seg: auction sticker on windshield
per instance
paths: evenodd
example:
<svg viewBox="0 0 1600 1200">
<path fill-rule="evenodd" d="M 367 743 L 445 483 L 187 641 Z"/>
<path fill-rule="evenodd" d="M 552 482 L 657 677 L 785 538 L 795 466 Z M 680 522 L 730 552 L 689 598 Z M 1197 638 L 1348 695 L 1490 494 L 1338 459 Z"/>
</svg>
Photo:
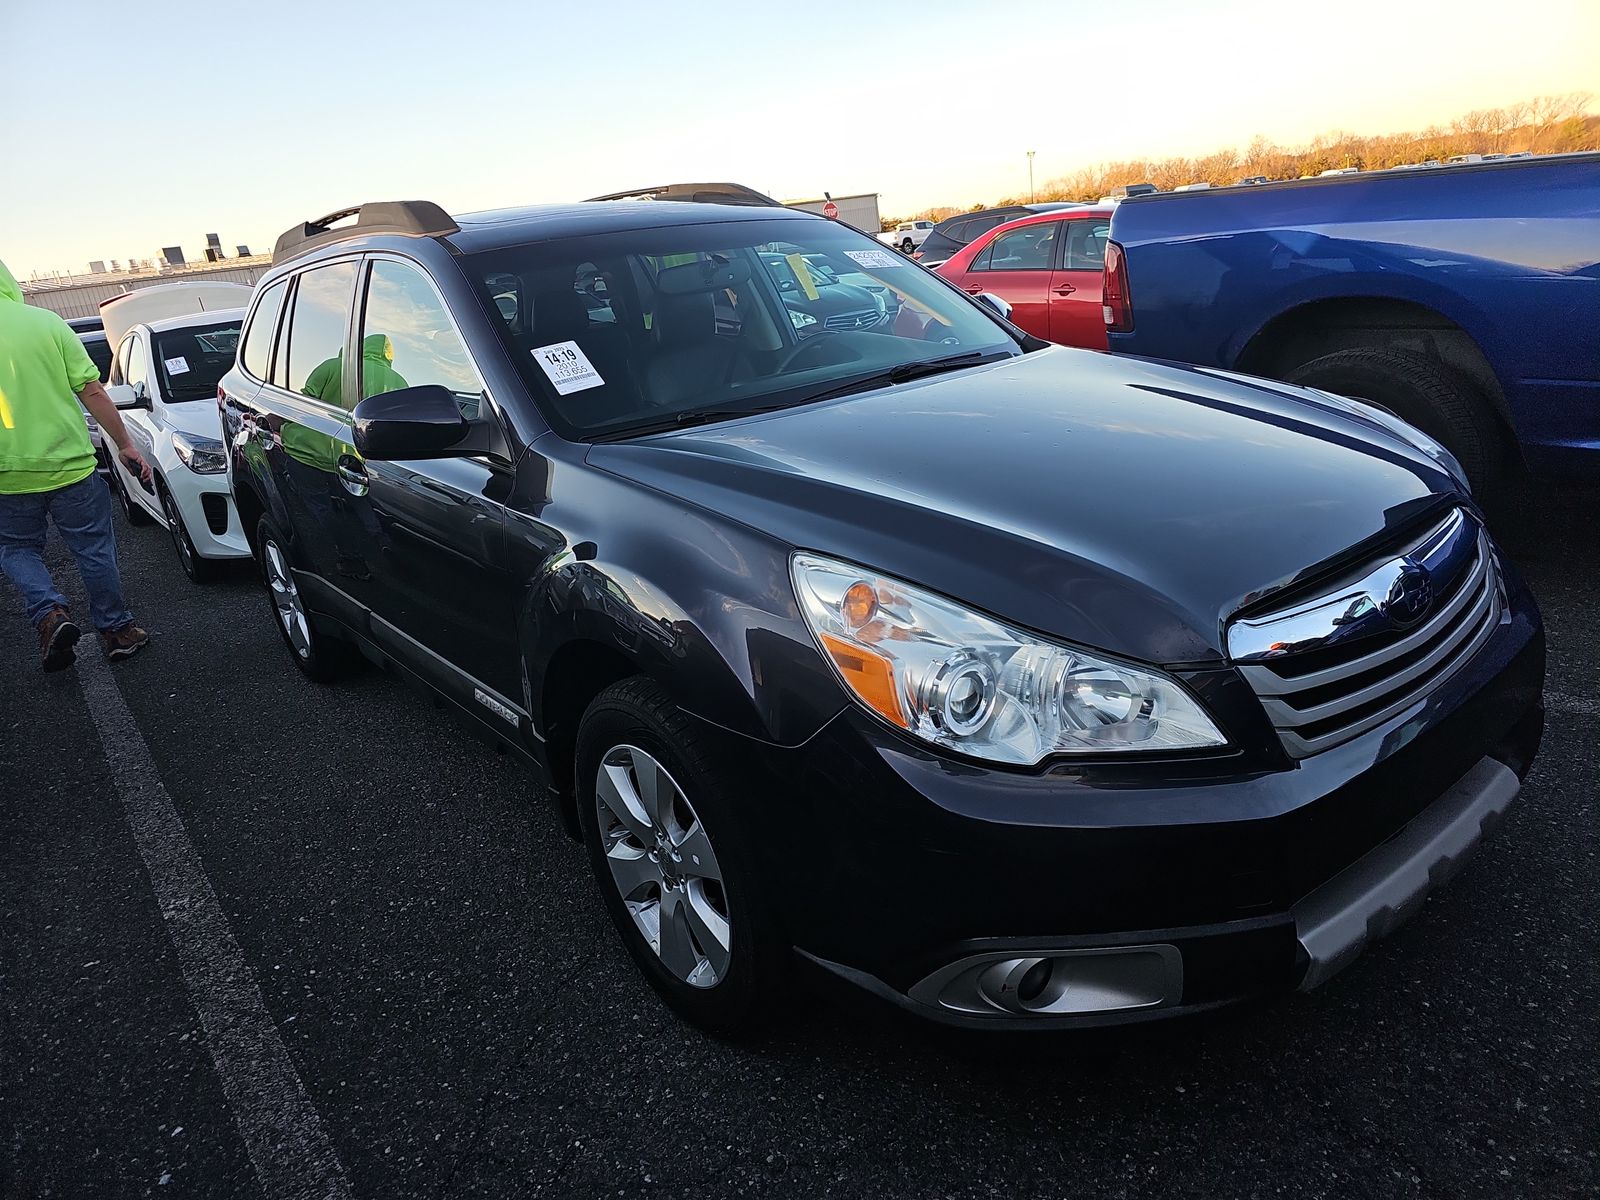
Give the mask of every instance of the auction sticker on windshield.
<svg viewBox="0 0 1600 1200">
<path fill-rule="evenodd" d="M 532 354 L 559 394 L 564 395 L 602 385 L 604 381 L 575 342 L 571 340 L 533 349 Z"/>
<path fill-rule="evenodd" d="M 902 265 L 905 260 L 888 251 L 876 250 L 847 250 L 843 253 L 863 268 L 884 268 Z"/>
<path fill-rule="evenodd" d="M 185 357 L 180 356 L 172 358 L 168 358 L 163 361 L 169 375 L 174 375 L 189 372 L 189 367 Z"/>
</svg>

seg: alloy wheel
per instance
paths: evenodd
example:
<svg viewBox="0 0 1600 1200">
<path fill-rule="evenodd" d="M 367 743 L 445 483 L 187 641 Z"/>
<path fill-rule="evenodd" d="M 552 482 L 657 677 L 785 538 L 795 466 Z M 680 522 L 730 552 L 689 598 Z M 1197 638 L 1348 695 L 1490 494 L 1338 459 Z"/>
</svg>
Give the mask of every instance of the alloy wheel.
<svg viewBox="0 0 1600 1200">
<path fill-rule="evenodd" d="M 311 653 L 311 634 L 303 603 L 281 548 L 273 541 L 269 540 L 264 543 L 263 559 L 267 584 L 280 624 L 291 647 L 300 658 L 309 660 Z"/>
<path fill-rule="evenodd" d="M 728 976 L 731 952 L 731 927 L 722 873 L 706 831 L 684 791 L 655 757 L 633 745 L 618 745 L 603 757 L 597 775 L 595 795 L 601 843 L 611 877 L 637 930 L 671 976 L 696 988 L 712 988 Z"/>
</svg>

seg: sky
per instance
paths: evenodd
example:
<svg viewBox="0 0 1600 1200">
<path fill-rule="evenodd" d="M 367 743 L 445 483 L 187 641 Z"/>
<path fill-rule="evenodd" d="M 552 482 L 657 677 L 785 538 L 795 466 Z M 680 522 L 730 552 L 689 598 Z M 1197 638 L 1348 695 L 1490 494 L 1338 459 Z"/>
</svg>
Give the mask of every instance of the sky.
<svg viewBox="0 0 1600 1200">
<path fill-rule="evenodd" d="M 0 1 L 0 257 L 18 274 L 86 270 L 90 260 L 147 257 L 174 243 L 200 258 L 206 233 L 264 250 L 290 224 L 371 199 L 432 199 L 454 212 L 582 197 L 668 181 L 734 179 L 785 200 L 878 191 L 884 216 L 945 204 L 963 207 L 1026 191 L 1028 149 L 1040 183 L 1104 161 L 1201 154 L 1263 136 L 1290 145 L 1324 132 L 1395 133 L 1539 95 L 1600 90 L 1600 0 L 1350 0 L 1312 5 L 1282 0 L 1025 0 L 861 6 L 820 3 L 476 0 L 472 3 L 172 0 L 153 5 L 87 0 L 54 4 Z"/>
</svg>

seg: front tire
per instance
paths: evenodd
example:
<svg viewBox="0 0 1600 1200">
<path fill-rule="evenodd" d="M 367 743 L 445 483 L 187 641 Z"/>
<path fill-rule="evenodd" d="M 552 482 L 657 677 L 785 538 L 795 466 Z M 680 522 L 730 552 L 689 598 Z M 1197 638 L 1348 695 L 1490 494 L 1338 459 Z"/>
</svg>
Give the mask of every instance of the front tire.
<svg viewBox="0 0 1600 1200">
<path fill-rule="evenodd" d="M 673 1011 L 689 1022 L 717 1035 L 732 1036 L 755 1029 L 773 1011 L 782 989 L 789 949 L 761 891 L 759 872 L 746 847 L 734 807 L 735 781 L 696 726 L 652 681 L 637 676 L 606 688 L 589 707 L 578 730 L 576 761 L 579 819 L 595 876 L 616 929 L 640 971 Z"/>
<path fill-rule="evenodd" d="M 277 629 L 297 668 L 306 676 L 320 683 L 332 682 L 345 673 L 350 658 L 347 646 L 334 638 L 318 633 L 294 578 L 286 540 L 266 518 L 262 518 L 257 531 L 258 565 Z"/>
<path fill-rule="evenodd" d="M 900 248 L 904 254 L 909 255 L 913 252 L 915 246 L 912 240 L 908 238 L 902 241 Z"/>
<path fill-rule="evenodd" d="M 200 556 L 188 532 L 181 513 L 169 489 L 162 484 L 158 489 L 168 524 L 168 529 L 178 555 L 181 567 L 192 582 L 202 585 L 215 579 L 216 565 Z"/>
<path fill-rule="evenodd" d="M 1502 430 L 1486 399 L 1467 377 L 1432 359 L 1402 351 L 1356 348 L 1332 353 L 1302 365 L 1289 373 L 1287 381 L 1362 400 L 1387 410 L 1433 437 L 1457 458 L 1481 504 L 1505 481 L 1507 458 Z"/>
</svg>

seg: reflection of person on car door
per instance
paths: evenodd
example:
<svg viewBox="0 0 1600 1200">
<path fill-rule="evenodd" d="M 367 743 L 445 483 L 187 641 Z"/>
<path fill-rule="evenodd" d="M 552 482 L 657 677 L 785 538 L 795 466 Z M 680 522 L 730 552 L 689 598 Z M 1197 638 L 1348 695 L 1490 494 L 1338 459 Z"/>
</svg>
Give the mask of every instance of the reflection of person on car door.
<svg viewBox="0 0 1600 1200">
<path fill-rule="evenodd" d="M 365 337 L 362 344 L 361 393 L 363 398 L 405 388 L 409 384 L 392 368 L 393 344 L 387 334 L 375 333 Z M 347 408 L 354 407 L 343 402 L 343 364 L 341 351 L 312 369 L 301 390 L 306 395 L 336 407 Z"/>
<path fill-rule="evenodd" d="M 324 523 L 335 544 L 336 569 L 342 574 L 361 579 L 370 576 L 363 554 L 349 552 L 365 544 L 378 545 L 383 533 L 370 503 L 349 504 L 339 490 L 313 486 L 302 490 L 302 499 L 315 520 Z M 283 431 L 284 448 L 294 459 L 319 471 L 335 473 L 340 455 L 356 455 L 355 447 L 302 425 L 285 423 Z M 392 368 L 393 341 L 384 333 L 366 335 L 362 342 L 361 389 L 362 398 L 407 388 L 408 382 Z M 302 393 L 336 407 L 352 407 L 343 404 L 343 351 L 313 368 L 302 387 Z M 352 511 L 359 531 L 355 548 L 341 534 L 349 532 L 336 510 Z"/>
</svg>

